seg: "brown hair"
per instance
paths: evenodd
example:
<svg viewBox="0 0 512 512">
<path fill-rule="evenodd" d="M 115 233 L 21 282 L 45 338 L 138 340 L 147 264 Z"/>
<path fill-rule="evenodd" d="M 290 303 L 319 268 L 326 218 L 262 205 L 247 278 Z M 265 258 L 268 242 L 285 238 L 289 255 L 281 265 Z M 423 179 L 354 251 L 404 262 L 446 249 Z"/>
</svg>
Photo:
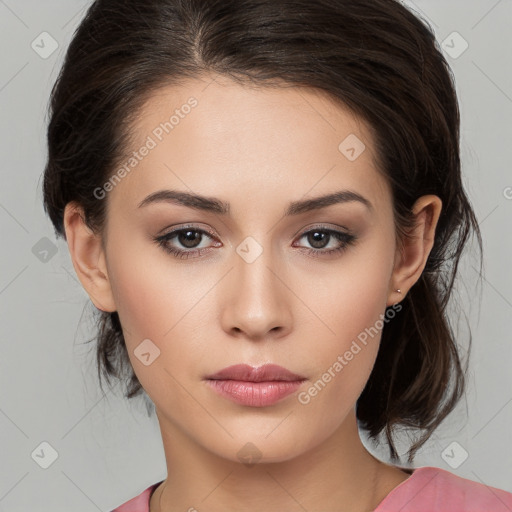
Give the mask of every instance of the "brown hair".
<svg viewBox="0 0 512 512">
<path fill-rule="evenodd" d="M 482 245 L 478 224 L 462 185 L 459 150 L 459 110 L 452 73 L 429 26 L 396 0 L 170 0 L 97 0 L 92 4 L 73 37 L 51 96 L 51 116 L 48 128 L 48 158 L 44 178 L 44 206 L 58 235 L 64 236 L 63 214 L 66 203 L 76 201 L 82 206 L 88 227 L 101 234 L 104 223 L 106 200 L 98 200 L 92 192 L 111 176 L 128 145 L 131 125 L 149 95 L 161 87 L 185 82 L 207 72 L 216 72 L 239 82 L 270 86 L 305 86 L 324 91 L 335 101 L 343 103 L 372 127 L 379 167 L 391 184 L 396 228 L 401 241 L 413 223 L 410 207 L 421 195 L 436 194 L 444 203 L 432 248 L 424 272 L 402 302 L 402 311 L 384 327 L 375 367 L 357 403 L 357 421 L 374 442 L 384 429 L 392 460 L 398 459 L 392 436 L 394 427 L 403 426 L 425 431 L 409 450 L 409 462 L 464 394 L 465 378 L 447 311 L 461 255 L 471 233 L 476 233 L 481 255 Z M 118 314 L 98 311 L 97 360 L 99 380 L 114 377 L 125 382 L 127 399 L 144 392 L 129 362 Z"/>
</svg>

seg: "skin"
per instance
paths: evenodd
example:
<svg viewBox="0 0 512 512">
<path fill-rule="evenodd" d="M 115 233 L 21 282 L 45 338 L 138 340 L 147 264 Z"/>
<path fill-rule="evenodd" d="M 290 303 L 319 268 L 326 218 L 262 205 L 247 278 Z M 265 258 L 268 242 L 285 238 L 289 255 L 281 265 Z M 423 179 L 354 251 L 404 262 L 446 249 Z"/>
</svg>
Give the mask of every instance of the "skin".
<svg viewBox="0 0 512 512">
<path fill-rule="evenodd" d="M 65 230 L 74 268 L 95 306 L 104 311 L 118 311 L 134 371 L 156 407 L 169 474 L 151 498 L 151 512 L 196 510 L 292 511 L 372 511 L 408 474 L 375 458 L 362 444 L 356 424 L 355 404 L 370 375 L 378 351 L 380 331 L 309 403 L 300 404 L 295 393 L 271 406 L 259 408 L 237 405 L 212 391 L 203 377 L 242 361 L 255 367 L 271 361 L 307 378 L 298 391 L 307 390 L 351 345 L 361 331 L 374 325 L 388 307 L 401 301 L 421 275 L 434 240 L 435 229 L 442 206 L 439 197 L 431 195 L 420 197 L 413 208 L 418 224 L 400 249 L 394 227 L 390 187 L 376 165 L 371 132 L 360 119 L 319 91 L 301 88 L 259 88 L 243 86 L 215 74 L 196 79 L 183 86 L 166 86 L 148 100 L 132 129 L 135 136 L 132 150 L 140 148 L 153 130 L 193 95 L 199 103 L 103 200 L 108 201 L 107 226 L 100 236 L 86 227 L 79 205 L 69 202 L 65 212 Z M 162 189 L 174 189 L 218 198 L 231 204 L 229 216 L 165 202 L 137 207 L 147 195 Z M 160 248 L 153 238 L 190 223 L 197 229 L 211 230 L 216 238 L 204 234 L 198 247 L 211 249 L 182 260 Z M 355 200 L 288 217 L 282 215 L 289 203 L 346 189 L 359 193 L 374 205 L 372 210 Z M 350 231 L 358 238 L 339 253 L 326 255 L 321 252 L 341 245 L 333 236 L 321 245 L 303 233 L 318 227 Z M 350 134 L 355 134 L 367 148 L 352 162 L 337 147 Z M 161 353 L 149 366 L 144 365 L 133 352 L 144 339 L 150 339 Z M 235 250 L 250 235 L 263 248 L 260 256 L 249 264 Z M 256 446 L 262 457 L 251 466 L 242 463 L 237 454 L 249 441 Z M 176 237 L 168 245 L 193 252 Z M 320 251 L 317 256 L 306 253 L 308 248 Z"/>
</svg>

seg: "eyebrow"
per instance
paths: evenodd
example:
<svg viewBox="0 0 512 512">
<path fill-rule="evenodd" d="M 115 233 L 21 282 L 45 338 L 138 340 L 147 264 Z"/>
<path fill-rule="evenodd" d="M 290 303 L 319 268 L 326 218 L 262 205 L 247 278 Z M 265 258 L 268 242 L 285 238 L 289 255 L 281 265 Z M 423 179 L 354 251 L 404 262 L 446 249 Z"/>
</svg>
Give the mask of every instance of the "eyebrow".
<svg viewBox="0 0 512 512">
<path fill-rule="evenodd" d="M 143 207 L 155 203 L 163 202 L 186 206 L 190 208 L 214 213 L 224 215 L 229 215 L 230 211 L 230 204 L 214 197 L 209 197 L 176 190 L 160 190 L 149 195 L 141 201 L 138 207 Z M 294 201 L 289 204 L 285 212 L 285 216 L 292 216 L 315 210 L 321 209 L 335 204 L 353 202 L 358 202 L 363 204 L 372 212 L 374 207 L 370 201 L 358 193 L 350 190 L 342 190 L 333 193 L 309 199 Z"/>
</svg>

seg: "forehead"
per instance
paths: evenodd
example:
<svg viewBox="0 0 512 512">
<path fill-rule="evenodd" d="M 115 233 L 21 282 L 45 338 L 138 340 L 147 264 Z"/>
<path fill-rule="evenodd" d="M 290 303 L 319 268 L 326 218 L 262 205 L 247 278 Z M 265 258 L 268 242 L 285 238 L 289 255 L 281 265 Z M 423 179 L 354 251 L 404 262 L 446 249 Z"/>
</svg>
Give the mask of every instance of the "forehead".
<svg viewBox="0 0 512 512">
<path fill-rule="evenodd" d="M 171 85 L 158 89 L 144 103 L 131 127 L 130 145 L 117 166 L 128 169 L 112 196 L 122 196 L 125 204 L 138 204 L 143 197 L 162 188 L 178 189 L 205 195 L 223 195 L 232 199 L 248 197 L 263 204 L 279 197 L 294 199 L 323 194 L 342 188 L 352 189 L 371 198 L 377 204 L 389 191 L 386 181 L 377 170 L 373 139 L 369 127 L 340 102 L 336 102 L 323 91 L 287 85 L 268 87 L 237 83 L 225 77 L 210 74 L 179 85 Z"/>
</svg>

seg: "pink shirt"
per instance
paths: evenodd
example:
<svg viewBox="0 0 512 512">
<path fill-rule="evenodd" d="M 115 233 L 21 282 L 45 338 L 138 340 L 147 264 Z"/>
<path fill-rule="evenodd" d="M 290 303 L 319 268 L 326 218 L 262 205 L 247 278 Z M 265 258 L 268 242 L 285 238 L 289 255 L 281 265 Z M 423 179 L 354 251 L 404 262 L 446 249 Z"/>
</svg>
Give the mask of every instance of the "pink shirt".
<svg viewBox="0 0 512 512">
<path fill-rule="evenodd" d="M 380 503 L 374 512 L 512 512 L 512 493 L 458 476 L 448 471 L 435 467 L 425 466 L 414 469 L 411 476 L 394 488 Z M 140 494 L 117 508 L 113 512 L 149 512 L 149 498 L 161 481 L 150 486 Z"/>
</svg>

